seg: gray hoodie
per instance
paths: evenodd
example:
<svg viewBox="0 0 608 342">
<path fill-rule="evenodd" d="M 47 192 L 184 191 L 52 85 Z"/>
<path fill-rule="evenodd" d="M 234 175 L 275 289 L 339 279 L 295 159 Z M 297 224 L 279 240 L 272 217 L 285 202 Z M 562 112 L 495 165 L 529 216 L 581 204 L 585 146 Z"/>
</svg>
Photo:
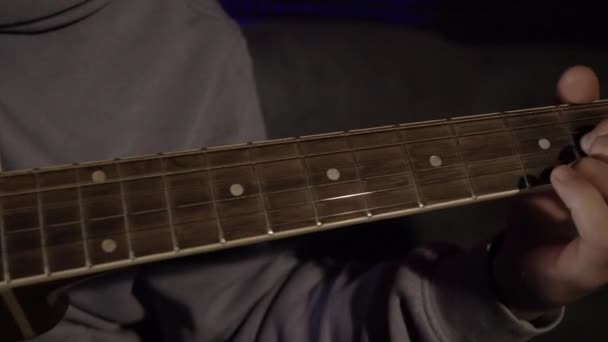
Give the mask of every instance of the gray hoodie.
<svg viewBox="0 0 608 342">
<path fill-rule="evenodd" d="M 259 140 L 265 135 L 246 44 L 237 26 L 213 0 L 142 0 L 120 1 L 98 0 L 18 0 L 0 2 L 0 156 L 5 170 L 36 167 Z M 466 251 L 436 246 L 423 246 L 398 258 L 372 263 L 328 263 L 296 254 L 286 243 L 256 245 L 226 252 L 156 263 L 111 273 L 71 287 L 69 291 L 71 304 L 62 323 L 37 339 L 41 341 L 290 341 L 522 341 L 555 328 L 563 318 L 564 310 L 536 326 L 516 319 L 491 291 L 485 245 Z"/>
</svg>

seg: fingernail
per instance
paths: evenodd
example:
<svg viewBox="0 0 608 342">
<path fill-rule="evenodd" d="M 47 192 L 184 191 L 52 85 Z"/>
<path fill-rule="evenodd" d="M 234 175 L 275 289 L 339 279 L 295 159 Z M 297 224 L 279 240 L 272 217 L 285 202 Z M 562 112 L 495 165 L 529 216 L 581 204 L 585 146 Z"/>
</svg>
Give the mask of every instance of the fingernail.
<svg viewBox="0 0 608 342">
<path fill-rule="evenodd" d="M 593 132 L 590 132 L 583 136 L 580 143 L 581 145 L 581 147 L 585 153 L 589 154 L 590 152 L 591 144 L 593 143 L 594 137 L 592 133 Z"/>
<path fill-rule="evenodd" d="M 574 172 L 573 171 L 570 167 L 566 166 L 561 166 L 553 170 L 552 177 L 559 181 L 566 181 L 570 179 L 574 176 Z"/>
</svg>

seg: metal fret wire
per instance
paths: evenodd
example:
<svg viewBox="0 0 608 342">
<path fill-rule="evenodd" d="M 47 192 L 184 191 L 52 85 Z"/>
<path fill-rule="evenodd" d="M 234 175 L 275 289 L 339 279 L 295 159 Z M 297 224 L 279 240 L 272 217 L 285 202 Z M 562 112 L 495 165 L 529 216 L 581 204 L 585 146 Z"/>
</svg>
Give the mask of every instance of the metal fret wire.
<svg viewBox="0 0 608 342">
<path fill-rule="evenodd" d="M 83 246 L 85 257 L 85 266 L 90 268 L 92 264 L 90 254 L 88 243 L 88 234 L 86 229 L 85 216 L 84 203 L 82 199 L 82 187 L 78 184 L 77 189 L 79 215 L 80 219 L 79 221 L 81 229 L 81 232 L 83 240 Z M 78 182 L 80 183 L 80 177 L 77 171 L 76 176 Z"/>
<path fill-rule="evenodd" d="M 132 245 L 131 235 L 130 228 L 129 216 L 127 203 L 125 195 L 124 182 L 119 182 L 120 192 L 120 198 L 122 206 L 123 226 L 125 232 L 127 247 L 128 249 L 129 259 L 133 260 L 135 258 L 135 254 Z M 122 179 L 120 164 L 117 167 L 118 177 Z"/>
<path fill-rule="evenodd" d="M 513 131 L 510 127 L 507 121 L 505 116 L 501 117 L 503 124 L 507 127 L 508 127 L 507 131 L 509 135 L 510 139 L 513 143 L 511 145 L 511 149 L 512 153 L 516 154 L 520 166 L 522 170 L 522 172 L 524 176 L 523 178 L 525 183 L 526 189 L 528 189 L 532 186 L 529 183 L 525 167 L 522 159 L 522 155 L 516 153 L 515 144 L 517 143 L 514 136 Z"/>
<path fill-rule="evenodd" d="M 48 253 L 46 242 L 46 237 L 44 228 L 45 222 L 42 207 L 42 192 L 39 191 L 40 187 L 39 177 L 35 173 L 36 190 L 37 188 L 36 195 L 37 205 L 38 221 L 40 236 L 41 245 L 40 247 L 42 254 L 44 273 L 48 275 L 50 272 Z"/>
<path fill-rule="evenodd" d="M 166 175 L 162 175 L 162 184 L 164 196 L 166 210 L 172 241 L 174 251 L 178 251 L 180 247 L 179 247 L 175 229 L 174 221 L 171 206 L 171 199 L 169 191 L 169 187 L 167 186 L 167 182 Z M 161 165 L 163 173 L 166 172 L 166 161 L 161 160 Z"/>
<path fill-rule="evenodd" d="M 262 203 L 264 216 L 265 217 L 267 234 L 274 234 L 274 233 L 268 213 L 268 210 L 265 199 L 261 195 L 263 191 L 260 180 L 258 171 L 255 162 L 252 162 L 251 155 L 251 149 L 247 149 L 248 161 L 249 161 L 255 177 L 256 186 L 260 195 L 260 199 Z M 252 213 L 248 213 L 249 216 Z"/>
<path fill-rule="evenodd" d="M 354 153 L 356 152 L 353 148 L 353 147 L 351 139 L 351 136 L 349 135 L 343 138 L 347 141 L 347 145 L 350 151 L 350 154 L 353 159 L 355 166 L 354 166 L 356 178 L 360 184 L 362 187 L 363 185 L 363 181 L 365 180 L 362 176 L 361 178 L 359 163 L 358 163 L 356 154 Z M 366 216 L 371 217 L 372 215 L 369 208 L 369 204 L 365 196 L 362 198 L 366 214 Z M 331 182 L 330 184 L 327 185 L 331 185 Z"/>
<path fill-rule="evenodd" d="M 416 199 L 418 203 L 418 207 L 420 208 L 424 207 L 425 204 L 423 203 L 421 194 L 417 183 L 416 176 L 414 172 L 413 171 L 411 175 L 416 196 Z M 413 165 L 413 161 L 411 159 L 409 151 L 407 147 L 407 144 L 401 144 L 401 148 L 400 149 L 403 156 L 403 158 L 410 166 Z"/>
<path fill-rule="evenodd" d="M 474 198 L 478 197 L 475 193 L 472 182 L 469 172 L 469 168 L 468 164 L 471 163 L 466 163 L 463 155 L 462 154 L 462 148 L 454 129 L 453 124 L 450 119 L 446 124 L 448 126 L 451 136 L 453 136 L 456 143 L 456 150 L 458 155 L 464 166 L 464 170 L 471 195 Z"/>
<path fill-rule="evenodd" d="M 211 202 L 215 216 L 218 232 L 218 238 L 220 242 L 225 243 L 226 241 L 224 233 L 220 219 L 219 211 L 217 207 L 217 202 L 215 194 L 213 185 L 211 181 L 211 177 L 207 177 L 207 186 L 208 186 L 211 199 Z M 207 163 L 206 159 L 205 158 L 205 163 Z M 200 160 L 200 154 L 198 157 L 199 157 Z"/>
<path fill-rule="evenodd" d="M 317 206 L 314 202 L 314 195 L 312 189 L 310 178 L 311 174 L 307 164 L 303 158 L 298 158 L 300 163 L 302 167 L 305 172 L 304 173 L 306 181 L 306 187 L 305 187 L 308 191 L 308 195 L 312 204 L 315 222 L 318 226 L 322 225 L 318 212 Z M 299 140 L 295 144 L 298 155 L 302 155 L 301 146 Z M 292 191 L 291 189 L 286 191 Z"/>
<path fill-rule="evenodd" d="M 531 127 L 542 126 L 562 125 L 565 123 L 573 123 L 577 121 L 583 121 L 582 120 L 572 120 L 565 122 L 562 120 L 560 120 L 560 124 L 540 125 L 530 125 L 526 126 L 518 127 L 518 129 L 523 129 Z M 397 187 L 393 188 L 373 191 L 369 192 L 365 192 L 360 194 L 356 194 L 348 195 L 352 197 L 355 196 L 367 195 L 369 194 L 383 192 L 401 188 L 402 187 Z M 512 134 L 512 130 L 507 124 L 508 129 L 502 130 L 496 130 L 476 133 L 471 135 L 478 135 L 492 133 L 496 133 L 502 131 L 507 131 Z M 263 196 L 264 194 L 268 194 L 280 192 L 291 191 L 298 190 L 296 189 L 287 189 L 289 190 L 284 190 L 272 192 L 266 192 L 260 191 L 256 196 Z M 390 176 L 388 175 L 381 176 L 362 179 L 361 177 L 356 178 L 358 179 L 346 181 L 341 183 L 353 182 L 360 181 L 373 178 L 380 178 Z M 521 159 L 522 154 L 517 154 L 515 152 L 513 156 L 497 158 L 486 160 L 483 162 L 493 161 L 507 158 L 511 158 L 515 156 L 519 157 Z M 8 264 L 6 256 L 3 261 L 5 265 L 5 273 L 8 273 Z M 288 159 L 301 159 L 312 156 L 311 155 L 305 156 L 301 156 L 293 158 L 285 158 Z M 5 234 L 4 229 L 2 230 L 2 241 L 5 246 L 6 242 L 4 238 Z M 379 207 L 374 209 L 396 206 L 400 204 L 398 203 L 387 206 Z M 337 152 L 325 153 L 328 155 L 348 152 L 347 150 L 342 152 Z M 123 203 L 124 216 L 129 215 L 126 211 L 126 205 Z M 400 144 L 386 145 L 387 146 L 391 146 L 408 145 L 404 143 L 398 143 Z M 312 200 L 313 203 L 316 202 L 331 200 L 332 199 L 325 199 L 321 200 Z M 351 164 L 356 168 L 361 164 L 356 162 Z M 178 173 L 187 173 L 196 172 L 196 170 L 190 170 L 183 172 Z M 157 176 L 149 176 L 145 177 L 131 178 L 134 179 L 155 177 Z M 169 173 L 163 172 L 162 176 L 174 174 L 175 173 Z M 126 230 L 125 234 L 114 234 L 117 235 L 128 235 L 130 231 Z M 121 196 L 124 202 L 124 194 L 121 188 Z M 429 139 L 432 140 L 443 140 L 449 138 L 439 138 L 437 139 Z M 416 174 L 412 171 L 410 172 L 404 172 L 404 174 Z M 303 188 L 313 189 L 313 187 L 309 185 Z M 3 245 L 3 253 L 6 254 L 6 249 Z M 558 110 L 561 119 L 562 110 Z M 160 225 L 148 225 L 149 227 L 160 226 Z M 321 186 L 325 186 L 337 183 L 331 183 L 326 185 L 319 185 Z M 373 148 L 379 148 L 383 146 L 374 146 Z M 234 166 L 227 166 L 221 168 L 229 168 Z M 200 169 L 208 172 L 209 168 L 205 169 Z M 125 181 L 121 178 L 118 182 L 122 182 Z M 366 207 L 366 211 L 373 208 Z M 218 219 L 218 225 L 219 223 L 219 215 L 215 217 Z M 525 173 L 525 170 L 522 162 L 522 168 Z M 369 149 L 367 148 L 360 148 L 359 150 Z M 204 203 L 198 203 L 192 205 L 199 205 Z M 354 153 L 354 149 L 350 149 L 351 152 Z M 520 115 L 525 115 L 530 113 L 524 113 Z M 128 224 L 126 218 L 125 218 L 125 223 Z M 41 193 L 41 191 L 36 191 L 36 193 Z M 130 242 L 130 238 L 127 238 L 128 242 Z M 505 119 L 504 114 L 501 118 Z M 2 229 L 5 226 L 2 223 Z M 97 196 L 100 197 L 108 197 L 106 196 Z M 605 116 L 600 116 L 597 118 L 604 117 Z M 515 142 L 513 138 L 511 142 Z M 90 197 L 93 199 L 98 197 Z M 468 135 L 460 135 L 463 136 L 470 136 Z M 468 163 L 463 163 L 464 166 Z M 234 199 L 226 199 L 229 200 L 236 200 Z M 482 120 L 486 118 L 484 118 L 477 120 Z M 273 162 L 272 160 L 267 162 Z M 452 165 L 448 167 L 456 166 Z M 244 198 L 243 196 L 238 198 Z M 63 202 L 69 202 L 68 200 Z M 280 208 L 276 210 L 284 209 Z M 130 253 L 132 250 L 130 247 Z M 377 132 L 382 132 L 381 130 Z M 286 177 L 282 179 L 287 179 Z M 335 215 L 340 215 L 339 213 Z M 261 186 L 258 187 L 261 189 Z M 162 225 L 164 227 L 166 225 Z M 169 204 L 166 205 L 169 206 Z"/>
</svg>

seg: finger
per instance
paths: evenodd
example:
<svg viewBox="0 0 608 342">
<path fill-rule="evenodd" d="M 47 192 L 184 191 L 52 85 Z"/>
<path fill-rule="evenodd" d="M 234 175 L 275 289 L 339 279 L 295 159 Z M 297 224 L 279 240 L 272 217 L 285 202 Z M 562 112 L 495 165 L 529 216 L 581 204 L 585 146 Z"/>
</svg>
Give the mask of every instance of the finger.
<svg viewBox="0 0 608 342">
<path fill-rule="evenodd" d="M 528 204 L 536 210 L 543 213 L 548 217 L 549 217 L 556 223 L 562 223 L 570 219 L 570 215 L 567 209 L 564 205 L 562 201 L 559 200 L 558 196 L 553 193 L 551 193 L 543 196 L 539 196 L 529 199 Z"/>
<path fill-rule="evenodd" d="M 599 190 L 577 171 L 567 166 L 559 166 L 552 171 L 551 181 L 556 191 L 564 203 L 569 209 L 578 232 L 583 242 L 600 249 L 608 251 L 608 229 L 605 228 L 608 223 L 608 206 Z"/>
<path fill-rule="evenodd" d="M 557 194 L 553 191 L 544 191 L 542 192 L 538 192 L 524 193 L 513 201 L 512 212 L 509 214 L 516 216 L 514 219 L 519 219 L 519 216 L 528 217 L 533 220 L 543 220 L 550 219 L 552 224 L 557 224 L 567 220 L 571 217 L 568 209 L 563 203 Z"/>
<path fill-rule="evenodd" d="M 591 145 L 589 149 L 588 155 L 598 159 L 605 162 L 608 162 L 608 135 L 603 135 L 596 138 Z"/>
<path fill-rule="evenodd" d="M 571 221 L 570 212 L 555 192 L 532 193 L 528 193 L 513 200 L 513 204 L 508 213 L 507 220 L 512 234 L 515 234 L 521 241 L 525 241 L 531 246 L 542 244 L 551 244 L 568 242 L 577 237 L 578 234 Z"/>
<path fill-rule="evenodd" d="M 608 200 L 608 164 L 600 160 L 593 158 L 587 158 L 582 159 L 576 164 L 575 169 L 598 190 L 605 200 Z M 608 135 L 606 140 L 608 143 Z M 608 228 L 608 221 L 607 224 L 607 228 Z"/>
<path fill-rule="evenodd" d="M 584 136 L 581 140 L 581 148 L 589 155 L 591 155 L 591 148 L 597 139 L 599 137 L 603 136 L 608 135 L 608 120 L 604 120 L 598 124 L 595 128 Z M 608 153 L 607 151 L 603 153 Z M 595 148 L 598 149 L 598 147 Z"/>
<path fill-rule="evenodd" d="M 600 95 L 600 85 L 598 77 L 592 69 L 586 66 L 578 65 L 567 69 L 561 76 L 557 84 L 557 94 L 558 98 L 562 103 L 575 104 L 589 103 L 599 99 Z"/>
</svg>

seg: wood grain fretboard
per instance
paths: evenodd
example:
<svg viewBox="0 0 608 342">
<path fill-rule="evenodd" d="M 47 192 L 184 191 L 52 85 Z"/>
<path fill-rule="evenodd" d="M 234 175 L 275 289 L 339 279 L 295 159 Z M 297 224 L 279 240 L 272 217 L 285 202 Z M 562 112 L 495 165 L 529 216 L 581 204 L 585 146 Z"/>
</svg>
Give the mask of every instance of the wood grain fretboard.
<svg viewBox="0 0 608 342">
<path fill-rule="evenodd" d="M 98 162 L 4 173 L 0 177 L 0 286 L 17 286 L 193 254 L 331 228 L 511 195 L 547 183 L 550 170 L 556 165 L 573 161 L 581 155 L 576 142 L 584 132 L 608 115 L 608 102 L 599 101 L 590 105 L 548 107 L 294 138 Z"/>
</svg>

